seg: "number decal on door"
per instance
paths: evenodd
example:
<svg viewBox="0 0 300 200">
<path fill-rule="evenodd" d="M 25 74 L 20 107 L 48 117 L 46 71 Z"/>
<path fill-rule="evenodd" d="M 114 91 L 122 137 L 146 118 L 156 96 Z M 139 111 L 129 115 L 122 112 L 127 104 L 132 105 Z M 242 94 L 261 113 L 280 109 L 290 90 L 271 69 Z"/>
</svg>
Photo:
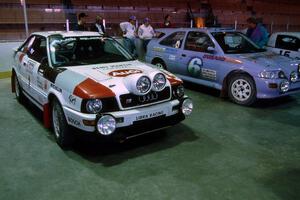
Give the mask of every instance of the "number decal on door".
<svg viewBox="0 0 300 200">
<path fill-rule="evenodd" d="M 290 57 L 290 53 L 292 52 L 288 51 L 280 50 L 279 54 L 287 57 Z"/>
</svg>

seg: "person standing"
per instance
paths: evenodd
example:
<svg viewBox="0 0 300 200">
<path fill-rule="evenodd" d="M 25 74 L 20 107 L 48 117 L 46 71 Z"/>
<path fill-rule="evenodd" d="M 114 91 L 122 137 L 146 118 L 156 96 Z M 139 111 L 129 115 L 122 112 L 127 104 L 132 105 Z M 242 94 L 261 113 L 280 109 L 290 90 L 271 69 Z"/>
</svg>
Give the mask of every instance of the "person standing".
<svg viewBox="0 0 300 200">
<path fill-rule="evenodd" d="M 246 34 L 253 42 L 261 48 L 262 48 L 267 44 L 268 40 L 268 35 L 269 35 L 266 29 L 262 24 L 258 23 L 256 19 L 252 17 L 247 19 L 248 27 Z"/>
<path fill-rule="evenodd" d="M 104 35 L 106 31 L 105 30 L 104 23 L 103 25 L 103 20 L 102 16 L 96 16 L 96 20 L 95 24 L 91 27 L 91 31 L 96 32 L 98 32 L 102 35 Z"/>
<path fill-rule="evenodd" d="M 84 13 L 80 13 L 78 16 L 78 21 L 76 29 L 78 31 L 87 31 L 87 27 L 85 26 L 86 22 L 86 17 L 88 17 L 88 15 Z"/>
<path fill-rule="evenodd" d="M 161 28 L 174 28 L 171 22 L 171 17 L 169 14 L 165 16 L 164 21 L 164 22 Z"/>
<path fill-rule="evenodd" d="M 126 47 L 132 55 L 135 55 L 136 53 L 135 41 L 136 35 L 136 18 L 135 16 L 131 16 L 128 22 L 124 22 L 120 23 L 120 27 L 123 33 L 124 43 Z"/>
<path fill-rule="evenodd" d="M 139 27 L 138 31 L 138 35 L 142 42 L 142 45 L 145 52 L 146 52 L 148 43 L 149 43 L 152 38 L 155 37 L 155 33 L 154 30 L 150 24 L 150 20 L 149 18 L 145 18 L 142 25 Z"/>
</svg>

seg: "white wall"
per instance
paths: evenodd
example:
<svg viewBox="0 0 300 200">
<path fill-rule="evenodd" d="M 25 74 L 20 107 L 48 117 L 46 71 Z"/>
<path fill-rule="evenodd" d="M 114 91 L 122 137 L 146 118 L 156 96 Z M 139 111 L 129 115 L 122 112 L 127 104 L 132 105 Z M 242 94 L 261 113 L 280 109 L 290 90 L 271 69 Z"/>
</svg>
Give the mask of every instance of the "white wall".
<svg viewBox="0 0 300 200">
<path fill-rule="evenodd" d="M 12 62 L 13 48 L 18 47 L 20 46 L 22 42 L 1 42 L 0 45 L 0 72 L 4 72 L 9 71 L 11 70 Z"/>
</svg>

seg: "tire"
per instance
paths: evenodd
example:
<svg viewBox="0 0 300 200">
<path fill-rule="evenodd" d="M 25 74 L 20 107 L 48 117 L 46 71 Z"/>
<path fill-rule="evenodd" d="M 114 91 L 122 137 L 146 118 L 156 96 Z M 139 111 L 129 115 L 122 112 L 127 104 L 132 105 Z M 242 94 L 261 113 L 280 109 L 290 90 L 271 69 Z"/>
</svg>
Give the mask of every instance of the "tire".
<svg viewBox="0 0 300 200">
<path fill-rule="evenodd" d="M 62 107 L 59 102 L 56 99 L 52 101 L 51 105 L 52 123 L 52 127 L 54 132 L 54 136 L 57 143 L 62 149 L 66 149 L 70 148 L 73 142 L 73 138 L 71 133 L 71 129 L 66 120 Z"/>
<path fill-rule="evenodd" d="M 19 103 L 23 103 L 24 101 L 25 96 L 24 95 L 21 87 L 19 83 L 17 75 L 15 73 L 14 77 L 14 81 L 13 79 L 15 88 L 15 93 L 16 99 L 17 99 Z"/>
<path fill-rule="evenodd" d="M 162 69 L 167 70 L 167 67 L 164 61 L 160 59 L 154 59 L 154 62 L 153 60 L 152 64 L 157 66 L 158 68 Z"/>
<path fill-rule="evenodd" d="M 237 74 L 239 75 L 235 75 L 229 80 L 228 95 L 231 100 L 232 101 L 237 104 L 245 106 L 249 106 L 253 104 L 257 99 L 256 98 L 256 88 L 254 80 L 249 76 L 244 74 Z"/>
</svg>

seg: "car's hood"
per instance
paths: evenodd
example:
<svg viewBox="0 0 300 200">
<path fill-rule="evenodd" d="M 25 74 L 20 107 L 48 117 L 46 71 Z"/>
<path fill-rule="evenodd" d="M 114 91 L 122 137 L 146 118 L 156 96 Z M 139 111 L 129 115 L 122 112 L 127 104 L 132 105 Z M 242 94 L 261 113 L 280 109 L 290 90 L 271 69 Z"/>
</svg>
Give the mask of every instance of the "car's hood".
<svg viewBox="0 0 300 200">
<path fill-rule="evenodd" d="M 144 75 L 148 76 L 151 79 L 155 74 L 159 72 L 163 72 L 168 80 L 167 85 L 179 84 L 183 82 L 173 75 L 165 71 L 162 71 L 147 64 L 137 61 L 128 61 L 130 62 L 125 62 L 93 65 L 64 67 L 64 71 L 58 76 L 56 83 L 58 86 L 64 88 L 70 92 L 74 92 L 74 94 L 83 98 L 105 97 L 131 93 L 136 89 L 136 83 L 139 78 Z"/>
<path fill-rule="evenodd" d="M 297 63 L 297 61 L 293 60 L 283 56 L 276 54 L 272 52 L 261 52 L 261 53 L 241 54 L 232 54 L 228 56 L 239 60 L 242 62 L 253 63 L 262 67 L 275 69 L 279 69 L 290 68 L 290 69 L 295 68 L 295 66 Z"/>
</svg>

